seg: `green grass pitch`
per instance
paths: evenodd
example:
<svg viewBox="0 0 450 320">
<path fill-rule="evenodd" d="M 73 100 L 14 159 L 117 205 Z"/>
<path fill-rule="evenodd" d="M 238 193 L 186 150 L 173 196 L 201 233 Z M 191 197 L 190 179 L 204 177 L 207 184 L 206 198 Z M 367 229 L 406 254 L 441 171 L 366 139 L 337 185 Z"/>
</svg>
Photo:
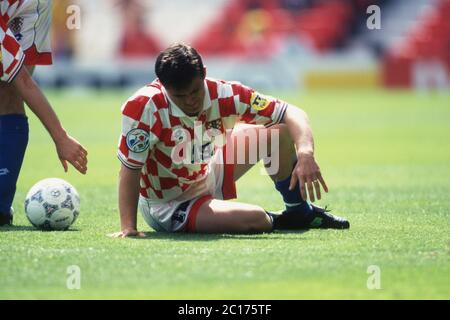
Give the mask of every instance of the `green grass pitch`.
<svg viewBox="0 0 450 320">
<path fill-rule="evenodd" d="M 119 230 L 117 206 L 117 178 L 119 166 L 116 150 L 120 125 L 120 106 L 131 92 L 97 94 L 49 93 L 50 99 L 69 132 L 89 149 L 89 170 L 87 176 L 78 175 L 72 167 L 67 175 L 62 170 L 49 137 L 34 116 L 30 116 L 31 138 L 22 171 L 14 204 L 16 211 L 14 227 L 0 228 L 0 299 L 77 299 L 81 298 L 186 299 L 393 299 L 450 298 L 450 100 L 448 96 L 423 96 L 407 92 L 366 91 L 342 92 L 334 91 L 297 94 L 274 94 L 304 108 L 310 116 L 315 135 L 316 155 L 330 191 L 318 204 L 331 206 L 334 212 L 348 218 L 352 224 L 349 231 L 333 231 L 280 232 L 258 235 L 205 235 L 161 234 L 151 231 L 139 215 L 139 228 L 149 232 L 149 239 L 110 239 L 107 234 Z M 67 180 L 78 189 L 82 202 L 81 214 L 75 225 L 68 232 L 41 232 L 31 227 L 24 214 L 23 203 L 28 189 L 39 180 L 48 177 L 59 177 Z M 238 182 L 239 201 L 253 203 L 272 210 L 282 209 L 281 198 L 274 189 L 268 177 L 261 176 L 257 167 Z M 81 274 L 81 288 L 73 291 L 67 288 L 67 268 L 72 265 L 80 266 Z M 380 271 L 380 289 L 368 289 L 368 268 L 374 264 Z"/>
</svg>

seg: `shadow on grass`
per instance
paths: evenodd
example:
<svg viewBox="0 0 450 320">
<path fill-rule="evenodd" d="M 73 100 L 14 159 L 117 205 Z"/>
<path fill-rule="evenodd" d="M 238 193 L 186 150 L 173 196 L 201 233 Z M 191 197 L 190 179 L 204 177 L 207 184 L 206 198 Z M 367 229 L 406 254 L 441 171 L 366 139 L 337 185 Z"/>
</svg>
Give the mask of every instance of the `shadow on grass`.
<svg viewBox="0 0 450 320">
<path fill-rule="evenodd" d="M 153 240 L 157 239 L 160 240 L 183 241 L 210 241 L 227 239 L 240 240 L 272 240 L 276 239 L 289 240 L 304 240 L 306 239 L 297 237 L 293 238 L 286 237 L 286 235 L 297 235 L 304 234 L 310 230 L 284 230 L 282 231 L 278 230 L 272 233 L 244 234 L 211 234 L 189 233 L 180 233 L 158 232 L 143 232 L 146 236 L 145 238 L 135 237 L 131 237 L 132 239 L 141 240 Z"/>
<path fill-rule="evenodd" d="M 3 232 L 17 232 L 26 231 L 43 232 L 47 233 L 56 232 L 78 232 L 81 230 L 77 229 L 71 229 L 73 228 L 66 230 L 44 230 L 38 229 L 32 226 L 18 226 L 15 225 L 11 226 L 1 226 L 0 229 L 0 233 Z"/>
<path fill-rule="evenodd" d="M 12 225 L 14 226 L 1 226 L 0 228 L 0 232 L 9 232 L 26 231 L 41 231 L 32 226 L 18 226 Z"/>
</svg>

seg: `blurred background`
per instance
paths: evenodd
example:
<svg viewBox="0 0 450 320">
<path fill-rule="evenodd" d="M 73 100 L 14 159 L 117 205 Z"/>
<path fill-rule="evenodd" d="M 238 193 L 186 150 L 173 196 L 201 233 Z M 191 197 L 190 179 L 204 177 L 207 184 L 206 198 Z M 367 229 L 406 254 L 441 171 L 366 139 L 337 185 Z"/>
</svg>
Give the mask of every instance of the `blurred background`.
<svg viewBox="0 0 450 320">
<path fill-rule="evenodd" d="M 153 68 L 156 55 L 173 42 L 182 41 L 196 47 L 203 57 L 210 76 L 230 80 L 239 80 L 260 90 L 302 90 L 328 88 L 395 88 L 443 92 L 449 89 L 450 77 L 450 1 L 443 0 L 225 0 L 58 0 L 54 3 L 53 36 L 55 66 L 38 68 L 36 78 L 44 87 L 86 87 L 90 88 L 139 87 L 155 78 Z M 70 30 L 67 26 L 73 12 L 67 9 L 74 5 L 81 10 L 78 28 Z M 373 4 L 380 8 L 380 15 L 368 9 Z M 370 28 L 378 23 L 381 29 Z"/>
<path fill-rule="evenodd" d="M 450 107 L 450 0 L 148 0 L 54 0 L 53 39 L 55 65 L 37 68 L 36 76 L 67 131 L 89 150 L 88 175 L 80 175 L 72 168 L 64 174 L 50 137 L 37 118 L 28 111 L 31 134 L 14 201 L 16 227 L 0 231 L 0 298 L 15 299 L 129 299 L 448 299 L 450 295 Z M 164 235 L 151 232 L 150 241 L 113 241 L 105 235 L 119 230 L 117 183 L 121 163 L 117 159 L 117 144 L 121 131 L 121 106 L 134 91 L 155 79 L 154 64 L 157 53 L 175 41 L 183 41 L 197 47 L 203 56 L 211 77 L 239 81 L 300 107 L 308 113 L 314 133 L 315 155 L 330 191 L 317 204 L 349 219 L 352 225 L 350 232 L 308 232 L 259 235 L 217 236 Z M 57 177 L 69 181 L 80 193 L 82 207 L 80 216 L 70 232 L 34 232 L 24 213 L 25 196 L 36 182 L 48 177 Z M 261 162 L 237 182 L 238 202 L 257 204 L 269 211 L 283 209 L 282 199 L 268 177 L 261 177 Z M 67 290 L 67 267 L 75 264 L 82 269 L 81 290 Z M 381 290 L 368 290 L 368 265 L 382 267 Z M 138 218 L 139 230 L 151 231 L 142 218 Z"/>
</svg>

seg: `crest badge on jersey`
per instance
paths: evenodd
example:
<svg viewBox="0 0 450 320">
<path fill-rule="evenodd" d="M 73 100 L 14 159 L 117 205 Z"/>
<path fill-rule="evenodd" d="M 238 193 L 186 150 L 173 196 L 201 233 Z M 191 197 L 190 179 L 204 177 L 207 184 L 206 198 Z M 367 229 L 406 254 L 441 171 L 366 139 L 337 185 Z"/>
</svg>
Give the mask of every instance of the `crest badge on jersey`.
<svg viewBox="0 0 450 320">
<path fill-rule="evenodd" d="M 223 126 L 222 121 L 220 118 L 206 123 L 206 129 L 214 129 L 221 130 Z"/>
<path fill-rule="evenodd" d="M 130 151 L 137 153 L 141 153 L 147 150 L 149 147 L 150 142 L 149 133 L 143 130 L 144 129 L 135 128 L 128 132 L 127 136 L 126 137 L 126 144 Z"/>
<path fill-rule="evenodd" d="M 257 92 L 254 92 L 251 97 L 250 102 L 251 107 L 256 110 L 259 111 L 266 109 L 269 106 L 270 102 L 265 96 Z"/>
<path fill-rule="evenodd" d="M 17 41 L 21 41 L 23 37 L 22 32 L 21 34 L 22 27 L 23 29 L 24 18 L 20 17 L 18 17 L 9 22 L 9 27 L 10 29 L 14 35 Z"/>
</svg>

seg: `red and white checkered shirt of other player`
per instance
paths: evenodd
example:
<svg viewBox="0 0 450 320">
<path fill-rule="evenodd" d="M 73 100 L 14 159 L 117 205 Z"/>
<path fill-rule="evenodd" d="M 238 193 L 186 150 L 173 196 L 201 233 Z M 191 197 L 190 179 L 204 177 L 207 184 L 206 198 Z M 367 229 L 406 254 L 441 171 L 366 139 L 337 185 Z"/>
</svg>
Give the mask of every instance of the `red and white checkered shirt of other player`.
<svg viewBox="0 0 450 320">
<path fill-rule="evenodd" d="M 6 21 L 8 21 L 4 19 L 3 10 L 0 10 L 0 81 L 11 82 L 20 69 L 24 62 L 25 56 L 19 44 L 16 40 L 14 36 L 7 26 Z M 0 9 L 4 6 L 2 1 Z"/>
</svg>

